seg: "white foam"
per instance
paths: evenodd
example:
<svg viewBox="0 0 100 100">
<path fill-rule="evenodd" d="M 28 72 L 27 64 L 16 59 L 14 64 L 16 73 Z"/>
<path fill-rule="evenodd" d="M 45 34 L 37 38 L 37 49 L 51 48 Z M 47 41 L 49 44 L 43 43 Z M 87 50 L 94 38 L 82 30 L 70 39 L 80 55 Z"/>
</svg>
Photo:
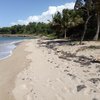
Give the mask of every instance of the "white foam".
<svg viewBox="0 0 100 100">
<path fill-rule="evenodd" d="M 1 58 L 0 59 L 1 60 L 2 60 L 6 59 L 12 55 L 12 51 L 13 51 L 12 49 L 9 53 L 9 55 L 5 57 Z"/>
<path fill-rule="evenodd" d="M 15 46 L 11 49 L 13 50 L 10 50 L 8 55 L 5 57 L 0 58 L 0 60 L 2 60 L 6 59 L 12 55 L 13 53 L 13 51 L 16 47 L 17 46 L 16 43 L 19 43 L 27 40 L 29 39 L 25 39 L 23 40 L 19 40 L 8 43 L 2 44 L 0 44 L 0 46 L 5 46 L 9 45 L 13 45 Z"/>
<path fill-rule="evenodd" d="M 12 49 L 8 52 L 9 54 L 5 57 L 0 58 L 0 60 L 2 60 L 6 59 L 12 55 L 13 53 L 13 51 L 16 47 L 16 45 L 14 44 L 22 42 L 22 40 L 20 41 L 16 41 L 9 43 L 5 44 L 5 46 L 10 45 L 14 45 L 14 47 L 12 47 Z M 3 46 L 4 46 L 4 45 L 3 44 Z M 3 52 L 2 51 L 2 53 L 3 53 Z M 6 53 L 7 53 L 7 52 L 6 51 Z"/>
</svg>

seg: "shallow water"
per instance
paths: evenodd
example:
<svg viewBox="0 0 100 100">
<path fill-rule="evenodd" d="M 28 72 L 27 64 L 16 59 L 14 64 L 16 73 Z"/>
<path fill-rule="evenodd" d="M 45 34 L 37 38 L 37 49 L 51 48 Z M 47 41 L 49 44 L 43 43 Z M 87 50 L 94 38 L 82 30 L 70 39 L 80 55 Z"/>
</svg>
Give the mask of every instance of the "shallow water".
<svg viewBox="0 0 100 100">
<path fill-rule="evenodd" d="M 4 59 L 8 57 L 12 54 L 12 52 L 16 47 L 16 43 L 18 43 L 26 39 L 29 39 L 25 37 L 0 37 L 0 60 Z"/>
</svg>

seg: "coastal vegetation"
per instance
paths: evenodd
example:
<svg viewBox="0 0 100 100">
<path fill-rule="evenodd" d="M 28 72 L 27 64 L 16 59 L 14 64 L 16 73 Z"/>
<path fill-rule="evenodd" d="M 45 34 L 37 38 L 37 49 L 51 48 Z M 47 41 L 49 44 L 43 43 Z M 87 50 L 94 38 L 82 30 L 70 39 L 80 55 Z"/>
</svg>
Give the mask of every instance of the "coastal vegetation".
<svg viewBox="0 0 100 100">
<path fill-rule="evenodd" d="M 57 12 L 53 15 L 52 16 L 52 20 L 48 21 L 48 23 L 38 22 L 32 22 L 27 25 L 15 25 L 10 27 L 6 27 L 0 28 L 0 34 L 22 34 L 20 35 L 24 34 L 39 35 L 44 35 L 55 38 L 68 38 L 76 40 L 80 40 L 80 42 L 81 44 L 84 39 L 87 40 L 97 40 L 99 39 L 100 27 L 100 1 L 98 0 L 76 0 L 75 7 L 75 9 L 73 10 L 65 9 L 64 8 L 62 12 Z"/>
</svg>

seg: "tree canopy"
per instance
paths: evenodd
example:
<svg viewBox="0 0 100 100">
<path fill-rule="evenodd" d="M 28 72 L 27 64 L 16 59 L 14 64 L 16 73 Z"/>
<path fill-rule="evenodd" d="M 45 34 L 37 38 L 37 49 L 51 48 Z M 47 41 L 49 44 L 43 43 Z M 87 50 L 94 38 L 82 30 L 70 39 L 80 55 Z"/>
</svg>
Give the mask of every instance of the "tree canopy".
<svg viewBox="0 0 100 100">
<path fill-rule="evenodd" d="M 67 9 L 63 9 L 62 12 L 56 12 L 53 16 L 52 14 L 52 19 L 48 22 L 50 23 L 37 22 L 39 23 L 33 22 L 32 22 L 27 25 L 15 25 L 10 27 L 6 27 L 0 28 L 0 34 L 23 34 L 40 35 L 44 35 L 53 36 L 57 38 L 64 38 L 68 37 L 68 38 L 76 40 L 81 38 L 81 41 L 83 41 L 83 39 L 92 39 L 97 40 L 99 39 L 100 27 L 100 1 L 98 0 L 76 0 L 75 7 L 75 9 L 71 10 Z"/>
</svg>

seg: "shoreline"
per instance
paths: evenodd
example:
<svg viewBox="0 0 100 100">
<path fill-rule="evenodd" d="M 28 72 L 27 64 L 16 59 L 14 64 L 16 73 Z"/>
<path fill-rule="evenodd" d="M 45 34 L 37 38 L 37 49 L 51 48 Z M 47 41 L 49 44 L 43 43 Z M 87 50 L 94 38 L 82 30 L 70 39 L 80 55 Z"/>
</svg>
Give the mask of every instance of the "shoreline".
<svg viewBox="0 0 100 100">
<path fill-rule="evenodd" d="M 9 58 L 10 56 L 12 56 L 13 52 L 19 44 L 20 45 L 20 43 L 21 43 L 28 40 L 27 38 L 23 40 L 16 40 L 9 43 L 5 43 L 6 46 L 10 46 L 11 49 L 5 52 L 5 53 L 8 52 L 9 54 L 7 54 L 6 56 L 3 57 L 0 57 L 0 61 L 4 60 L 5 59 Z M 11 48 L 12 46 L 13 48 Z M 1 45 L 2 46 L 2 45 Z M 11 46 L 10 45 L 11 45 Z"/>
<path fill-rule="evenodd" d="M 13 51 L 15 50 L 11 50 L 9 55 L 5 57 L 1 58 L 0 57 L 0 61 L 2 61 L 6 59 L 7 59 L 13 55 Z M 16 47 L 15 48 L 16 50 Z"/>
<path fill-rule="evenodd" d="M 13 51 L 12 55 L 9 57 L 5 59 L 1 60 L 0 61 L 0 82 L 1 80 L 0 85 L 0 100 L 14 100 L 13 93 L 12 95 L 12 90 L 14 87 L 15 81 L 17 74 L 21 71 L 26 67 L 27 67 L 30 61 L 26 59 L 26 55 L 28 55 L 28 52 L 25 51 L 26 45 L 28 41 L 29 43 L 28 39 L 27 41 L 21 42 Z"/>
<path fill-rule="evenodd" d="M 2 86 L 2 88 L 0 91 L 0 100 L 52 100 L 99 100 L 100 96 L 100 58 L 99 60 L 100 54 L 100 42 L 83 42 L 86 44 L 82 45 L 77 45 L 77 43 L 66 43 L 65 41 L 59 40 L 45 40 L 38 38 L 39 39 L 34 39 L 27 41 L 22 42 L 14 51 L 14 54 L 2 63 L 9 66 L 3 66 L 3 69 L 1 68 L 0 69 L 1 76 L 0 79 L 2 81 L 2 85 L 0 82 L 0 86 Z M 93 62 L 94 58 L 96 60 Z M 8 95 L 6 96 L 6 98 L 4 94 Z M 0 61 L 0 66 L 1 66 L 1 62 Z M 6 71 L 6 74 L 3 73 Z M 12 67 L 14 66 L 15 68 Z"/>
</svg>

